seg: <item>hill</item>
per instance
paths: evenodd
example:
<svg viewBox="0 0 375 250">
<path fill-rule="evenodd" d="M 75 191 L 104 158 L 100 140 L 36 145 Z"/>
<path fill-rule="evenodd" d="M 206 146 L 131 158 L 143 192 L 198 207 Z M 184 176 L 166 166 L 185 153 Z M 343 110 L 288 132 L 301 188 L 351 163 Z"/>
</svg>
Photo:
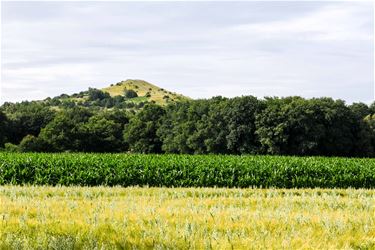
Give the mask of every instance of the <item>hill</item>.
<svg viewBox="0 0 375 250">
<path fill-rule="evenodd" d="M 76 93 L 70 95 L 64 94 L 51 98 L 47 98 L 41 101 L 33 101 L 38 102 L 57 110 L 64 108 L 68 108 L 76 106 L 108 108 L 133 109 L 140 109 L 147 103 L 153 103 L 164 106 L 170 103 L 186 100 L 189 100 L 190 98 L 177 93 L 166 90 L 155 85 L 142 80 L 136 80 L 128 79 L 101 89 L 91 88 L 87 90 Z M 125 93 L 131 91 L 133 92 L 132 96 L 126 96 Z"/>
<path fill-rule="evenodd" d="M 123 96 L 126 90 L 132 90 L 137 93 L 138 97 L 132 99 L 133 102 L 154 102 L 161 105 L 165 105 L 169 102 L 179 101 L 189 99 L 189 98 L 180 94 L 166 90 L 148 82 L 141 80 L 127 79 L 129 80 L 122 81 L 115 84 L 112 84 L 108 87 L 101 89 L 104 92 L 108 93 L 112 97 L 119 96 Z"/>
</svg>

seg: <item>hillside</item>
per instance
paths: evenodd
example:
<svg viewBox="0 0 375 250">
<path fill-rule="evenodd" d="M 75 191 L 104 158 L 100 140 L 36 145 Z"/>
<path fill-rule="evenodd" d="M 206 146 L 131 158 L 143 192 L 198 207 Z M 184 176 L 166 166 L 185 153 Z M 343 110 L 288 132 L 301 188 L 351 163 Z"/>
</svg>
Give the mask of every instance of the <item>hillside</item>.
<svg viewBox="0 0 375 250">
<path fill-rule="evenodd" d="M 142 80 L 135 80 L 129 79 L 111 85 L 102 89 L 90 88 L 87 90 L 72 94 L 64 94 L 51 98 L 47 98 L 41 101 L 34 101 L 37 102 L 41 102 L 45 105 L 50 107 L 55 110 L 58 110 L 62 108 L 70 108 L 76 106 L 108 108 L 114 108 L 135 110 L 140 109 L 147 103 L 154 103 L 163 106 L 171 103 L 190 99 L 191 98 L 166 90 L 155 85 Z M 125 95 L 126 91 L 133 91 L 131 97 Z"/>
<path fill-rule="evenodd" d="M 167 104 L 168 102 L 172 102 L 177 101 L 189 99 L 189 98 L 180 94 L 166 90 L 148 82 L 141 80 L 128 79 L 115 84 L 112 84 L 108 87 L 101 89 L 103 91 L 109 93 L 111 97 L 124 95 L 124 90 L 132 90 L 137 93 L 138 97 L 132 99 L 132 101 L 137 102 L 144 102 L 146 101 L 151 102 L 153 101 L 158 104 L 163 105 Z"/>
</svg>

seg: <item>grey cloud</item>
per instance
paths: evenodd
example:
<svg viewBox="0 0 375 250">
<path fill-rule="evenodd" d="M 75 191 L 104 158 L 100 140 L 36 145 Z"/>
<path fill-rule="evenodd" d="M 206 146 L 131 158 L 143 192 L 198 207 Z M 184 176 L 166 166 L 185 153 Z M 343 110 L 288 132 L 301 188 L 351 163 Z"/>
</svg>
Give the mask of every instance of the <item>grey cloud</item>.
<svg viewBox="0 0 375 250">
<path fill-rule="evenodd" d="M 274 95 L 330 96 L 351 101 L 367 101 L 373 99 L 373 11 L 368 3 L 340 2 L 280 2 L 140 2 L 79 2 L 33 2 L 3 3 L 2 24 L 3 29 L 2 46 L 2 101 L 15 101 L 26 98 L 43 98 L 60 94 L 81 91 L 89 86 L 100 87 L 128 78 L 144 79 L 174 91 L 198 98 L 220 95 L 229 96 L 251 94 L 259 96 Z M 25 89 L 20 88 L 18 93 L 9 89 L 21 83 L 39 89 L 29 96 Z"/>
</svg>

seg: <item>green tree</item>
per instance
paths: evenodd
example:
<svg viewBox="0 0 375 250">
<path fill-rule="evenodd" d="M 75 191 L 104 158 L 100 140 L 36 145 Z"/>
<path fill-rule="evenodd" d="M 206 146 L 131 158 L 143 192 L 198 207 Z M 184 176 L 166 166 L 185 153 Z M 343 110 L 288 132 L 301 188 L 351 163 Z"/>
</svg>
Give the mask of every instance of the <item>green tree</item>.
<svg viewBox="0 0 375 250">
<path fill-rule="evenodd" d="M 84 128 L 87 135 L 87 139 L 85 145 L 85 151 L 94 152 L 120 152 L 126 150 L 126 145 L 123 139 L 123 131 L 124 127 L 128 122 L 128 118 L 125 114 L 125 112 L 121 112 L 117 110 L 112 112 L 102 112 L 96 115 L 89 118 L 88 122 L 84 124 Z"/>
<path fill-rule="evenodd" d="M 47 147 L 43 150 L 48 151 L 56 151 L 60 152 L 65 151 L 84 151 L 85 147 L 86 147 L 85 143 L 87 138 L 87 134 L 84 128 L 84 124 L 88 121 L 92 114 L 87 108 L 75 107 L 75 108 L 64 110 L 58 113 L 54 119 L 44 128 L 41 131 L 39 137 Z"/>
<path fill-rule="evenodd" d="M 8 152 L 19 152 L 19 147 L 17 145 L 7 142 L 6 144 L 5 142 L 4 149 L 7 153 Z"/>
<path fill-rule="evenodd" d="M 44 146 L 42 141 L 38 139 L 39 138 L 32 135 L 28 135 L 23 138 L 18 147 L 19 151 L 24 152 L 38 152 L 43 151 Z"/>
<path fill-rule="evenodd" d="M 88 100 L 90 101 L 94 101 L 106 99 L 109 99 L 110 97 L 109 93 L 104 92 L 98 89 L 93 88 L 89 88 L 88 92 Z"/>
<path fill-rule="evenodd" d="M 124 138 L 125 142 L 129 145 L 129 149 L 134 152 L 145 153 L 159 153 L 163 150 L 161 149 L 162 143 L 160 139 L 156 133 L 160 125 L 161 120 L 165 112 L 163 108 L 159 106 L 151 104 L 146 104 L 142 110 L 133 117 L 131 118 L 129 123 L 125 127 L 124 134 Z"/>
<path fill-rule="evenodd" d="M 366 104 L 362 103 L 354 103 L 350 105 L 349 104 L 349 108 L 357 118 L 359 120 L 361 120 L 367 116 L 371 114 L 371 110 L 370 109 Z"/>
<path fill-rule="evenodd" d="M 9 127 L 8 126 L 8 120 L 6 115 L 1 111 L 0 112 L 0 147 L 1 149 L 4 145 L 8 136 Z"/>
<path fill-rule="evenodd" d="M 330 98 L 322 98 L 306 100 L 300 97 L 289 97 L 287 98 L 268 98 L 265 103 L 266 107 L 256 118 L 257 133 L 264 153 L 275 154 L 302 155 L 350 155 L 353 150 L 354 144 L 354 134 L 352 129 L 355 125 L 355 117 L 349 108 L 345 106 L 345 102 L 338 100 L 335 101 Z"/>
<path fill-rule="evenodd" d="M 241 97 L 229 99 L 218 96 L 207 100 L 197 100 L 185 102 L 178 102 L 167 106 L 165 115 L 161 126 L 158 133 L 163 141 L 163 150 L 170 153 L 191 153 L 200 154 L 213 153 L 218 154 L 231 153 L 235 154 L 244 153 L 253 153 L 257 151 L 258 142 L 255 136 L 255 115 L 261 104 L 255 97 Z"/>
<path fill-rule="evenodd" d="M 182 102 L 170 104 L 166 107 L 166 112 L 158 129 L 157 134 L 162 141 L 162 150 L 168 153 L 193 153 L 192 149 L 188 147 L 187 142 L 189 135 L 193 132 L 195 128 L 195 124 L 188 122 L 188 111 L 189 107 L 193 101 L 187 102 Z"/>
<path fill-rule="evenodd" d="M 137 91 L 136 93 L 134 90 L 125 90 L 124 93 L 125 98 L 131 99 L 132 98 L 138 97 Z"/>
<path fill-rule="evenodd" d="M 51 110 L 49 106 L 45 106 L 44 104 L 35 102 L 21 102 L 21 103 L 5 105 L 3 107 L 6 113 L 9 120 L 8 135 L 8 141 L 14 144 L 18 144 L 26 135 L 31 135 L 38 136 L 40 130 L 48 124 L 55 116 L 55 112 Z"/>
<path fill-rule="evenodd" d="M 259 101 L 256 97 L 250 96 L 246 96 L 242 97 L 237 97 L 229 100 L 223 116 L 227 119 L 228 133 L 226 136 L 227 144 L 228 151 L 235 154 L 254 153 L 259 153 L 260 144 L 258 139 L 255 133 L 256 129 L 255 122 L 256 115 L 264 108 L 263 102 Z"/>
<path fill-rule="evenodd" d="M 354 137 L 354 142 L 353 151 L 350 155 L 363 157 L 364 156 L 374 156 L 374 148 L 375 144 L 373 144 L 374 140 L 372 138 L 371 119 L 365 119 L 371 117 L 371 110 L 366 104 L 362 103 L 354 103 L 348 106 L 351 111 L 353 116 L 354 116 L 355 122 L 353 122 L 352 129 Z"/>
<path fill-rule="evenodd" d="M 203 126 L 202 119 L 204 120 L 207 116 L 208 112 L 207 100 L 193 100 L 195 101 L 190 101 L 178 103 L 174 103 L 167 106 L 166 110 L 166 114 L 163 118 L 162 123 L 157 133 L 163 142 L 163 150 L 169 153 L 185 153 L 189 154 L 196 153 L 206 153 L 206 147 L 204 141 L 205 137 L 201 127 Z"/>
</svg>

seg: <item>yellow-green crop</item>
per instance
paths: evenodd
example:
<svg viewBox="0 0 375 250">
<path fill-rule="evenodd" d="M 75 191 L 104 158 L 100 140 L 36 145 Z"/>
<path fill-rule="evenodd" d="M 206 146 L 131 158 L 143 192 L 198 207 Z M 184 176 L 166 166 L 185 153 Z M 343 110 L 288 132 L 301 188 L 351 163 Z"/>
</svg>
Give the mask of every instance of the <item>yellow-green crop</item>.
<svg viewBox="0 0 375 250">
<path fill-rule="evenodd" d="M 152 249 L 328 249 L 375 249 L 375 190 L 333 189 L 231 189 L 193 188 L 141 188 L 99 187 L 70 187 L 0 186 L 0 249 Z"/>
</svg>

